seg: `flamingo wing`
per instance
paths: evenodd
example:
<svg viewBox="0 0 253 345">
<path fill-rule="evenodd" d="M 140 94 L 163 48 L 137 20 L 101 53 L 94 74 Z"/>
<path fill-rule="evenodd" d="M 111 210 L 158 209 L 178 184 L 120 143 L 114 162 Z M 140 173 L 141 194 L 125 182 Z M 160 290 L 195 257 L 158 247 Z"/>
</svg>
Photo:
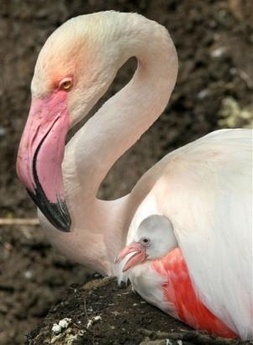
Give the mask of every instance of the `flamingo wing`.
<svg viewBox="0 0 253 345">
<path fill-rule="evenodd" d="M 236 130 L 219 130 L 208 135 L 169 154 L 163 159 L 140 180 L 140 185 L 136 187 L 136 191 L 144 189 L 141 184 L 150 185 L 151 189 L 140 205 L 136 212 L 129 230 L 128 242 L 143 218 L 155 213 L 167 216 L 173 224 L 175 235 L 187 265 L 194 288 L 200 299 L 207 308 L 243 339 L 249 339 L 253 337 L 253 321 L 252 229 L 252 131 L 244 129 Z"/>
<path fill-rule="evenodd" d="M 225 324 L 209 311 L 199 298 L 193 286 L 186 263 L 179 248 L 176 248 L 161 258 L 153 261 L 152 264 L 153 269 L 161 275 L 164 279 L 162 286 L 164 295 L 167 300 L 173 304 L 179 319 L 189 325 L 196 329 L 205 330 L 211 333 L 224 337 L 232 338 L 237 336 L 234 332 L 229 329 Z M 170 309 L 166 311 L 166 303 L 165 305 L 164 311 L 170 313 Z"/>
</svg>

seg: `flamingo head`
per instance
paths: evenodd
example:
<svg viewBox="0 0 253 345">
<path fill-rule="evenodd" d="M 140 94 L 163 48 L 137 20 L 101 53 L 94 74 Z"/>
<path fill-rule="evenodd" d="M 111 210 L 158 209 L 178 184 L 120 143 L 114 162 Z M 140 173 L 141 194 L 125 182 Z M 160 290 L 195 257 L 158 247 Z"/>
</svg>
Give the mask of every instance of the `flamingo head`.
<svg viewBox="0 0 253 345">
<path fill-rule="evenodd" d="M 172 224 L 169 219 L 163 216 L 157 215 L 151 215 L 143 220 L 140 224 L 134 236 L 133 241 L 122 249 L 118 255 L 115 262 L 118 263 L 125 261 L 123 265 L 122 271 L 124 272 L 135 266 L 144 262 L 147 260 L 153 260 L 163 256 L 178 246 L 178 244 L 174 233 Z"/>
<path fill-rule="evenodd" d="M 80 16 L 69 20 L 55 31 L 47 40 L 40 53 L 36 64 L 31 86 L 32 99 L 29 114 L 19 147 L 16 166 L 17 175 L 40 210 L 54 227 L 63 231 L 70 231 L 71 225 L 71 220 L 65 200 L 63 180 L 61 165 L 63 160 L 66 135 L 69 129 L 83 118 L 108 88 L 115 76 L 118 69 L 128 58 L 114 52 L 119 50 L 115 36 L 117 32 L 116 27 L 120 27 L 120 19 L 111 12 Z"/>
</svg>

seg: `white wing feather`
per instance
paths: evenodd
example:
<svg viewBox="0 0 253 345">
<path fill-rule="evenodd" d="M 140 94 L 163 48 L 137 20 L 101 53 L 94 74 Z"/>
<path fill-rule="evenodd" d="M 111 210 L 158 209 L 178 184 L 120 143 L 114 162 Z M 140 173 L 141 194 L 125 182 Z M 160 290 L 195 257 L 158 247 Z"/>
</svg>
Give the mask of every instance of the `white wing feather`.
<svg viewBox="0 0 253 345">
<path fill-rule="evenodd" d="M 149 180 L 156 180 L 150 192 L 141 204 L 134 217 L 129 232 L 128 243 L 132 238 L 134 233 L 142 220 L 151 214 L 155 213 L 167 216 L 172 222 L 177 239 L 186 261 L 192 280 L 201 299 L 211 311 L 244 339 L 253 338 L 253 297 L 252 210 L 252 177 L 253 173 L 252 154 L 253 131 L 245 129 L 236 130 L 222 130 L 214 132 L 169 154 L 144 176 L 136 190 Z"/>
</svg>

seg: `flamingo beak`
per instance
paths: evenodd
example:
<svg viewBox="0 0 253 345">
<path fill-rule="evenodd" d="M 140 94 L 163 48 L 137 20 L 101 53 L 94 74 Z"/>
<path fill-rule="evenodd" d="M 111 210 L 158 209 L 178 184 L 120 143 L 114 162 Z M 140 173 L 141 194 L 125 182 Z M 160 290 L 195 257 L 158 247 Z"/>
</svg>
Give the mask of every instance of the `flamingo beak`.
<svg viewBox="0 0 253 345">
<path fill-rule="evenodd" d="M 61 165 L 64 154 L 65 139 L 69 128 L 69 120 L 67 104 L 67 94 L 63 91 L 59 91 L 43 98 L 37 98 L 32 100 L 31 106 L 28 118 L 21 140 L 18 152 L 16 167 L 18 177 L 22 183 L 26 186 L 28 193 L 41 211 L 53 226 L 62 231 L 70 231 L 71 219 L 64 198 L 64 191 Z"/>
<path fill-rule="evenodd" d="M 138 242 L 133 241 L 128 245 L 121 250 L 117 257 L 114 263 L 118 263 L 127 257 L 127 255 L 132 254 L 127 260 L 123 267 L 122 271 L 124 272 L 128 270 L 132 267 L 143 262 L 146 258 L 146 251 L 144 246 L 143 246 Z"/>
</svg>

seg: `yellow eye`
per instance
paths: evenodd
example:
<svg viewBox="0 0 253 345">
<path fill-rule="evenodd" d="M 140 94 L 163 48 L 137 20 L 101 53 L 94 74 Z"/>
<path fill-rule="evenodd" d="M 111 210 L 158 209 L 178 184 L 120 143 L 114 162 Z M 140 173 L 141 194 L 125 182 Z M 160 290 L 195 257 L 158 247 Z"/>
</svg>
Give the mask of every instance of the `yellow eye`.
<svg viewBox="0 0 253 345">
<path fill-rule="evenodd" d="M 68 91 L 71 89 L 72 85 L 72 80 L 70 79 L 65 79 L 61 81 L 59 87 L 61 90 Z"/>
</svg>

